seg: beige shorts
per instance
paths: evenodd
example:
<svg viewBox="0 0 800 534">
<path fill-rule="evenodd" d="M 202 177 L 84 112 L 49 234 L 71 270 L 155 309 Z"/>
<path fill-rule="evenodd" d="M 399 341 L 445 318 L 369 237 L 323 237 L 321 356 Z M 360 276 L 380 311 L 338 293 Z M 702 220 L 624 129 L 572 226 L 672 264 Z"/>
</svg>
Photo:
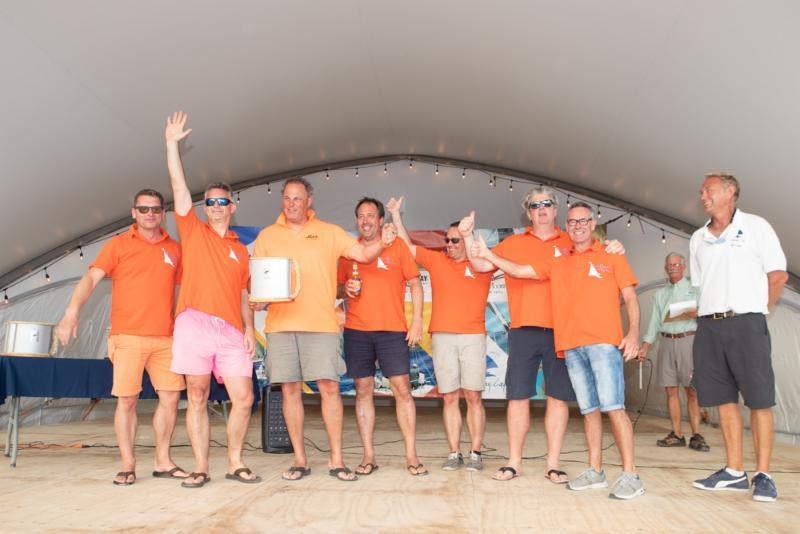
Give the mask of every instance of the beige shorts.
<svg viewBox="0 0 800 534">
<path fill-rule="evenodd" d="M 437 332 L 432 334 L 432 358 L 439 393 L 448 393 L 461 389 L 476 391 L 483 391 L 485 387 L 486 363 L 486 334 L 469 334 L 441 333 Z"/>
<path fill-rule="evenodd" d="M 266 368 L 269 381 L 274 384 L 304 381 L 308 382 L 323 379 L 338 381 L 346 371 L 345 361 L 342 357 L 340 333 L 312 332 L 279 332 L 266 334 Z"/>
<path fill-rule="evenodd" d="M 677 386 L 688 387 L 692 386 L 693 368 L 693 348 L 694 336 L 688 336 L 681 338 L 669 338 L 659 335 L 656 368 L 656 378 L 659 385 L 663 387 L 673 387 Z"/>
</svg>

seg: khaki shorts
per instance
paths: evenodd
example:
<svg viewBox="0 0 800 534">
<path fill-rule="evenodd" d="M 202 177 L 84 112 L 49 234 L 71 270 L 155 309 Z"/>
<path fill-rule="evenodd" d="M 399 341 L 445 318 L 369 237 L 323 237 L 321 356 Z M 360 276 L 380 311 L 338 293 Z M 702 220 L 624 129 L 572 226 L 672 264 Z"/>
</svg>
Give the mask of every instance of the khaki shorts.
<svg viewBox="0 0 800 534">
<path fill-rule="evenodd" d="M 155 391 L 181 391 L 186 388 L 184 376 L 170 371 L 170 367 L 172 359 L 172 338 L 168 336 L 141 336 L 122 334 L 115 334 L 108 337 L 108 356 L 113 365 L 113 378 L 112 395 L 119 397 L 135 396 L 141 392 L 143 372 L 146 369 Z"/>
<path fill-rule="evenodd" d="M 688 336 L 680 338 L 669 338 L 659 335 L 656 369 L 656 379 L 658 384 L 663 387 L 673 387 L 677 386 L 688 387 L 692 386 L 693 368 L 693 349 L 694 336 Z"/>
<path fill-rule="evenodd" d="M 309 382 L 323 379 L 337 381 L 346 371 L 345 361 L 342 357 L 340 333 L 310 332 L 279 332 L 266 334 L 266 359 L 267 375 L 270 383 Z"/>
<path fill-rule="evenodd" d="M 469 334 L 441 333 L 437 332 L 432 335 L 432 358 L 439 393 L 448 393 L 461 389 L 465 389 L 473 391 L 483 391 L 485 387 L 486 363 L 486 334 Z"/>
</svg>

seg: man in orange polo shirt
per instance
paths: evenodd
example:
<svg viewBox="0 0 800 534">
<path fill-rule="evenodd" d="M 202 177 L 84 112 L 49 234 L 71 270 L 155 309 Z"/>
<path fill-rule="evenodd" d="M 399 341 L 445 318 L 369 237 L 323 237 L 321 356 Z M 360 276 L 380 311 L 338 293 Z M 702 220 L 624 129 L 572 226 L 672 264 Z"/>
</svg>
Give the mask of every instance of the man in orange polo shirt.
<svg viewBox="0 0 800 534">
<path fill-rule="evenodd" d="M 384 377 L 388 379 L 396 403 L 396 415 L 404 441 L 407 469 L 411 475 L 427 475 L 428 471 L 419 460 L 416 451 L 416 411 L 410 383 L 410 347 L 419 342 L 422 336 L 423 292 L 418 269 L 405 242 L 397 240 L 369 264 L 356 264 L 361 281 L 352 280 L 354 261 L 342 259 L 339 263 L 338 276 L 338 297 L 347 298 L 346 321 L 344 327 L 344 352 L 348 375 L 354 379 L 356 388 L 356 401 L 355 408 L 360 436 L 364 450 L 362 460 L 355 470 L 358 475 L 368 475 L 377 469 L 373 439 L 375 419 L 373 396 L 377 360 Z M 385 213 L 383 203 L 376 199 L 364 197 L 357 204 L 355 210 L 359 241 L 365 244 L 379 241 Z M 407 329 L 405 313 L 405 292 L 407 282 L 410 288 L 412 307 L 412 326 Z"/>
<path fill-rule="evenodd" d="M 339 386 L 340 375 L 346 371 L 341 355 L 340 330 L 335 311 L 337 262 L 340 256 L 362 263 L 371 263 L 394 238 L 394 230 L 387 226 L 382 229 L 380 240 L 369 243 L 358 242 L 340 227 L 317 219 L 311 207 L 313 202 L 313 186 L 303 178 L 289 178 L 282 187 L 282 212 L 275 223 L 262 230 L 255 241 L 254 257 L 290 257 L 298 263 L 301 289 L 296 299 L 289 302 L 269 303 L 265 326 L 267 349 L 267 372 L 272 383 L 280 383 L 283 396 L 283 413 L 294 452 L 294 463 L 281 477 L 286 480 L 297 480 L 310 474 L 304 442 L 304 409 L 302 401 L 302 382 L 315 381 L 321 397 L 323 419 L 330 443 L 329 475 L 343 481 L 352 481 L 358 478 L 344 463 L 342 447 L 343 407 Z M 252 309 L 264 309 L 265 304 L 254 304 Z"/>
<path fill-rule="evenodd" d="M 145 189 L 135 195 L 131 215 L 135 222 L 129 230 L 114 237 L 107 242 L 76 287 L 63 317 L 57 327 L 58 338 L 64 346 L 77 335 L 80 310 L 101 280 L 107 276 L 112 279 L 111 328 L 109 339 L 109 357 L 113 363 L 113 379 L 112 394 L 117 397 L 114 424 L 122 462 L 122 469 L 112 481 L 117 485 L 130 485 L 136 481 L 135 468 L 134 441 L 137 425 L 136 407 L 142 384 L 142 372 L 146 369 L 159 399 L 153 418 L 155 452 L 153 476 L 163 478 L 184 478 L 187 473 L 175 465 L 170 456 L 170 443 L 175 424 L 180 391 L 186 388 L 183 377 L 171 371 L 174 288 L 180 280 L 181 257 L 180 247 L 161 227 L 164 216 L 163 196 L 155 190 Z"/>
<path fill-rule="evenodd" d="M 625 257 L 607 253 L 601 243 L 593 240 L 592 235 L 596 225 L 591 207 L 583 202 L 576 202 L 567 213 L 567 230 L 574 245 L 570 253 L 552 261 L 536 261 L 531 265 L 538 279 L 551 279 L 552 300 L 556 351 L 564 351 L 568 371 L 584 421 L 584 427 L 589 453 L 589 468 L 568 483 L 568 489 L 579 490 L 608 487 L 602 464 L 602 412 L 608 415 L 617 447 L 622 459 L 623 471 L 613 487 L 609 497 L 630 500 L 645 493 L 634 463 L 633 434 L 631 422 L 625 410 L 623 363 L 638 356 L 639 310 L 635 289 L 637 281 Z M 620 294 L 624 300 L 629 326 L 628 332 L 624 337 L 619 309 Z"/>
<path fill-rule="evenodd" d="M 172 371 L 186 375 L 188 400 L 187 427 L 195 459 L 195 469 L 181 485 L 188 488 L 200 488 L 211 479 L 208 474 L 209 428 L 207 404 L 212 373 L 225 387 L 232 403 L 227 422 L 227 478 L 245 483 L 256 483 L 262 480 L 244 465 L 241 455 L 254 397 L 251 379 L 255 344 L 252 312 L 248 304 L 249 260 L 248 251 L 229 228 L 236 205 L 232 200 L 230 187 L 223 183 L 210 184 L 206 189 L 204 206 L 207 222 L 203 222 L 195 215 L 180 156 L 179 142 L 190 134 L 191 129 L 185 129 L 187 118 L 184 112 L 177 112 L 168 118 L 165 133 L 168 165 L 184 264 L 182 283 L 177 305 L 174 334 Z"/>
<path fill-rule="evenodd" d="M 465 465 L 467 470 L 476 471 L 483 469 L 481 449 L 485 428 L 485 412 L 481 396 L 485 388 L 486 354 L 485 308 L 493 274 L 476 272 L 470 266 L 463 241 L 458 230 L 458 223 L 451 224 L 445 236 L 446 254 L 412 244 L 400 214 L 403 198 L 389 200 L 386 207 L 391 214 L 399 235 L 406 243 L 417 262 L 429 272 L 432 292 L 432 313 L 429 327 L 432 337 L 434 370 L 439 393 L 444 397 L 443 418 L 450 453 L 442 466 L 444 470 L 456 470 Z M 467 418 L 471 447 L 466 463 L 460 451 L 462 420 L 459 402 L 462 391 L 467 403 Z"/>
</svg>

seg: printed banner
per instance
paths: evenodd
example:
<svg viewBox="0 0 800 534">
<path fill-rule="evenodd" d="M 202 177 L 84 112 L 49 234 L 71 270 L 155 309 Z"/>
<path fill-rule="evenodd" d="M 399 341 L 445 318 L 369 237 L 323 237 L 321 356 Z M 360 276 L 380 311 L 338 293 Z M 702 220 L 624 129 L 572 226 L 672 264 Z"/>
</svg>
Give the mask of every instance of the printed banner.
<svg viewBox="0 0 800 534">
<path fill-rule="evenodd" d="M 482 397 L 489 399 L 505 399 L 505 378 L 508 354 L 508 332 L 510 324 L 504 274 L 498 270 L 492 282 L 485 310 L 487 337 L 486 372 L 486 388 Z M 410 352 L 410 380 L 413 397 L 439 397 L 431 355 L 432 351 L 431 335 L 427 332 L 431 314 L 431 287 L 428 273 L 420 267 L 421 278 L 424 294 L 423 317 L 423 339 Z M 256 371 L 263 386 L 268 383 L 264 370 L 265 346 L 266 342 L 262 331 L 266 312 L 257 312 L 255 317 L 258 345 L 256 353 Z M 443 231 L 419 231 L 410 233 L 414 244 L 433 249 L 444 250 Z M 488 247 L 493 247 L 508 235 L 524 232 L 524 228 L 511 229 L 489 229 L 475 230 L 486 240 Z M 236 226 L 232 228 L 252 253 L 252 244 L 262 228 Z M 375 375 L 375 395 L 392 395 L 389 383 L 378 368 Z M 355 381 L 345 374 L 341 376 L 340 389 L 343 395 L 355 395 Z M 542 373 L 538 374 L 537 381 L 537 392 L 533 399 L 544 399 Z M 410 325 L 412 310 L 410 293 L 407 288 L 405 310 L 407 321 Z M 305 393 L 317 393 L 315 383 L 308 383 L 303 385 Z"/>
</svg>

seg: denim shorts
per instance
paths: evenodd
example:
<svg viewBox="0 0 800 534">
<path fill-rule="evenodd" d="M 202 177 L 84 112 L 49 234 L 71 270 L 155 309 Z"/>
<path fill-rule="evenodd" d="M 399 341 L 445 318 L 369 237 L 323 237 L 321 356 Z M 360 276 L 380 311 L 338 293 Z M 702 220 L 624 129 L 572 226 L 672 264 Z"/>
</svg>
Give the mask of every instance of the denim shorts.
<svg viewBox="0 0 800 534">
<path fill-rule="evenodd" d="M 603 412 L 624 409 L 625 389 L 623 370 L 623 358 L 616 345 L 606 344 L 595 344 L 575 348 L 565 351 L 567 370 L 575 392 L 581 413 L 586 414 L 599 409 Z"/>
</svg>

